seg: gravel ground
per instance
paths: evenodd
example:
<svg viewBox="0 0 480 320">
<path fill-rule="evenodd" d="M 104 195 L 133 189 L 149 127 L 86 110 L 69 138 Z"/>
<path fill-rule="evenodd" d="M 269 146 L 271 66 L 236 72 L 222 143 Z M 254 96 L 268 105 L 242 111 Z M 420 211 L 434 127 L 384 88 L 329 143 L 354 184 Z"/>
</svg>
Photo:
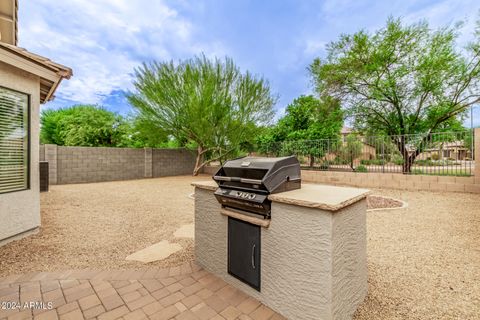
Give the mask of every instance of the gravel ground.
<svg viewBox="0 0 480 320">
<path fill-rule="evenodd" d="M 209 178 L 205 176 L 196 177 L 184 176 L 165 178 L 72 185 L 51 186 L 50 192 L 41 194 L 42 227 L 38 234 L 8 244 L 0 248 L 0 276 L 37 271 L 53 271 L 73 269 L 126 269 L 140 267 L 145 268 L 143 263 L 132 261 L 126 261 L 125 257 L 141 249 L 164 240 L 178 243 L 185 249 L 174 254 L 165 260 L 146 265 L 166 267 L 180 264 L 184 261 L 193 259 L 193 239 L 174 238 L 173 234 L 181 225 L 193 223 L 193 201 L 187 197 L 194 191 L 190 184 L 194 179 L 203 180 Z"/>
<path fill-rule="evenodd" d="M 373 190 L 376 195 L 381 195 L 406 201 L 410 206 L 396 210 L 374 211 L 367 213 L 369 288 L 369 294 L 355 315 L 355 319 L 480 319 L 480 195 L 449 193 L 415 192 L 391 190 Z M 42 228 L 39 234 L 0 247 L 0 277 L 13 273 L 23 273 L 33 271 L 51 271 L 82 268 L 98 269 L 145 268 L 144 264 L 125 260 L 125 256 L 165 239 L 181 244 L 185 249 L 160 262 L 151 263 L 146 266 L 172 266 L 193 258 L 193 240 L 175 239 L 172 234 L 181 226 L 193 222 L 193 201 L 187 197 L 192 191 L 191 180 L 206 180 L 206 176 L 195 178 L 186 176 L 105 183 L 53 186 L 50 192 L 42 194 Z"/>
<path fill-rule="evenodd" d="M 369 294 L 355 315 L 356 319 L 480 319 L 480 196 L 474 194 L 422 192 L 418 191 L 374 190 L 374 193 L 399 199 L 408 202 L 408 207 L 403 209 L 367 212 L 367 219 L 369 288 Z"/>
</svg>

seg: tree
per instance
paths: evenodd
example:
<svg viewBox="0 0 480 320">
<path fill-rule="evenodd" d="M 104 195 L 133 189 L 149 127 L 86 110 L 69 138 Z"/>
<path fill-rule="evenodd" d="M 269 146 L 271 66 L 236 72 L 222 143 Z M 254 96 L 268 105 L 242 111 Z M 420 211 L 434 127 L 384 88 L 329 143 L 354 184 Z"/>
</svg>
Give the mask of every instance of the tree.
<svg viewBox="0 0 480 320">
<path fill-rule="evenodd" d="M 46 143 L 55 144 L 63 146 L 90 146 L 94 147 L 101 146 L 119 146 L 124 138 L 127 131 L 127 125 L 122 117 L 101 107 L 90 105 L 78 105 L 68 108 L 63 108 L 55 110 L 49 109 L 42 112 L 41 117 L 41 130 L 40 137 L 42 143 Z"/>
<path fill-rule="evenodd" d="M 193 174 L 197 175 L 205 165 L 214 160 L 222 159 L 238 150 L 240 145 L 254 139 L 257 125 L 267 124 L 273 116 L 272 107 L 277 99 L 271 94 L 268 82 L 249 73 L 242 73 L 230 58 L 209 60 L 203 55 L 177 63 L 171 62 L 153 62 L 136 69 L 134 84 L 136 92 L 128 94 L 128 99 L 139 115 L 148 120 L 161 130 L 173 136 L 180 141 L 195 142 L 197 149 L 197 158 Z"/>
<path fill-rule="evenodd" d="M 329 145 L 317 140 L 335 139 L 339 136 L 343 123 L 343 114 L 338 100 L 330 97 L 324 97 L 318 99 L 311 95 L 297 97 L 286 109 L 286 114 L 272 130 L 258 139 L 261 144 L 268 144 L 273 146 L 275 142 L 282 141 L 286 141 L 282 145 L 282 153 L 298 153 L 308 155 L 310 159 L 310 165 L 312 168 L 316 157 L 323 157 Z"/>
<path fill-rule="evenodd" d="M 127 118 L 128 129 L 125 137 L 123 140 L 123 146 L 137 148 L 160 148 L 176 146 L 177 147 L 184 146 L 184 143 L 170 138 L 168 134 L 163 130 L 157 127 L 156 124 L 149 120 L 140 116 L 132 116 Z"/>
<path fill-rule="evenodd" d="M 339 152 L 340 158 L 348 163 L 353 171 L 355 171 L 354 162 L 354 160 L 358 158 L 362 153 L 363 144 L 355 135 L 351 134 L 347 136 L 345 141 L 343 145 L 339 148 Z"/>
<path fill-rule="evenodd" d="M 363 132 L 390 135 L 392 140 L 404 158 L 403 170 L 408 174 L 416 157 L 423 151 L 422 146 L 426 146 L 432 139 L 432 133 L 458 126 L 468 107 L 480 101 L 480 23 L 478 23 L 473 42 L 467 45 L 464 52 L 456 47 L 459 25 L 432 31 L 425 22 L 408 25 L 402 24 L 401 20 L 390 18 L 385 27 L 372 34 L 362 31 L 349 35 L 342 35 L 338 41 L 330 43 L 327 50 L 329 55 L 324 59 L 315 59 L 309 68 L 318 92 L 323 95 L 330 95 L 340 100 L 348 115 L 352 116 L 356 128 Z M 420 143 L 414 144 L 409 141 L 409 134 L 423 134 Z"/>
</svg>

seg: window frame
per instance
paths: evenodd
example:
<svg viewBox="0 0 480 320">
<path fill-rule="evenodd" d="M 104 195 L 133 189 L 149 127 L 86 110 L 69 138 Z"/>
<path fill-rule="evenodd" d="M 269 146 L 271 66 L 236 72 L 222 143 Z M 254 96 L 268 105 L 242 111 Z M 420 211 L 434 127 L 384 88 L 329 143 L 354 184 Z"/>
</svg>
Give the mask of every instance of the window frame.
<svg viewBox="0 0 480 320">
<path fill-rule="evenodd" d="M 26 123 L 27 132 L 26 136 L 27 140 L 26 149 L 27 147 L 26 154 L 26 171 L 27 169 L 26 176 L 26 187 L 22 189 L 15 190 L 3 192 L 0 191 L 0 196 L 2 195 L 31 190 L 31 125 L 32 127 L 31 120 L 31 94 L 21 91 L 4 86 L 0 85 L 0 88 L 9 91 L 25 95 L 27 98 L 27 106 L 26 110 L 27 114 L 26 118 L 27 124 Z"/>
</svg>

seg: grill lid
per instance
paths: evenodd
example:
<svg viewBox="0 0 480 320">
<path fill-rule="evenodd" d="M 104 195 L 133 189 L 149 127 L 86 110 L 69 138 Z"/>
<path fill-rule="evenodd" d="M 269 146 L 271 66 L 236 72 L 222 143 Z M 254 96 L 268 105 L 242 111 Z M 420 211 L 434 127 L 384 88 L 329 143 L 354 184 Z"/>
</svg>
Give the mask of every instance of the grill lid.
<svg viewBox="0 0 480 320">
<path fill-rule="evenodd" d="M 213 178 L 221 186 L 226 186 L 252 188 L 264 190 L 271 194 L 284 183 L 287 182 L 300 181 L 301 177 L 300 170 L 300 165 L 296 157 L 290 156 L 288 157 L 269 158 L 257 157 L 244 157 L 228 161 L 218 171 Z"/>
</svg>

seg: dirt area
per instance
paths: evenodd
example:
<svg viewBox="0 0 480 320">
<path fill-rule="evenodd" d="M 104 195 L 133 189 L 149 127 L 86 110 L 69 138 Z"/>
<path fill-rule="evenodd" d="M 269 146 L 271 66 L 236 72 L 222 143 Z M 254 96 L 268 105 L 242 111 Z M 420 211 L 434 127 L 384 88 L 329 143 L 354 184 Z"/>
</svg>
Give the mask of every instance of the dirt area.
<svg viewBox="0 0 480 320">
<path fill-rule="evenodd" d="M 42 195 L 42 228 L 40 234 L 0 247 L 0 277 L 13 273 L 75 269 L 128 268 L 177 265 L 193 258 L 193 239 L 177 239 L 172 235 L 179 227 L 193 222 L 193 200 L 187 197 L 192 192 L 191 181 L 209 179 L 205 176 L 196 178 L 188 176 L 118 182 L 56 186 L 52 187 L 51 192 Z M 472 194 L 397 191 L 393 190 L 373 190 L 375 194 L 406 201 L 409 207 L 396 210 L 371 211 L 367 213 L 369 288 L 369 294 L 355 315 L 355 320 L 374 319 L 479 319 L 480 305 L 480 196 Z M 178 243 L 185 248 L 163 261 L 145 264 L 125 260 L 126 256 L 162 240 Z"/>
<path fill-rule="evenodd" d="M 155 266 L 165 267 L 180 264 L 184 261 L 193 259 L 193 239 L 175 238 L 173 233 L 183 225 L 193 223 L 193 200 L 187 197 L 194 191 L 190 183 L 194 180 L 206 180 L 208 176 L 198 177 L 184 176 L 177 177 L 85 184 L 51 186 L 50 192 L 41 194 L 42 227 L 39 234 L 0 247 L 0 277 L 8 275 L 36 271 L 52 271 L 74 269 L 126 269 L 146 266 L 139 262 L 124 260 L 128 255 L 164 240 L 180 244 L 185 249 L 160 262 L 149 263 L 146 267 Z"/>
<path fill-rule="evenodd" d="M 394 208 L 399 208 L 403 206 L 404 204 L 403 202 L 389 197 L 385 197 L 377 195 L 369 195 L 367 198 L 367 209 L 373 209 Z"/>
</svg>

